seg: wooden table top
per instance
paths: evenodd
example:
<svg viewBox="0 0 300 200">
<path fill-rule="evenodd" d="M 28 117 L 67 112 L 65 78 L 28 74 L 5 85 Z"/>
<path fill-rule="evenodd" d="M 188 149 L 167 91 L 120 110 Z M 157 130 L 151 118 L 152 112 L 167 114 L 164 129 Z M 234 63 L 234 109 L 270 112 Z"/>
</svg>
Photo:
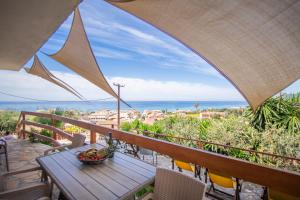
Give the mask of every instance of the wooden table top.
<svg viewBox="0 0 300 200">
<path fill-rule="evenodd" d="M 85 145 L 85 146 L 37 158 L 37 161 L 43 169 L 51 178 L 60 189 L 63 194 L 70 200 L 95 200 L 99 199 L 104 200 L 125 199 L 130 198 L 138 191 L 145 186 L 153 183 L 156 169 L 154 166 L 124 154 L 116 152 L 114 157 L 106 160 L 101 164 L 97 165 L 83 165 L 76 157 L 76 152 L 85 150 L 96 146 L 90 145 Z M 97 149 L 103 148 L 103 145 L 96 144 Z"/>
</svg>

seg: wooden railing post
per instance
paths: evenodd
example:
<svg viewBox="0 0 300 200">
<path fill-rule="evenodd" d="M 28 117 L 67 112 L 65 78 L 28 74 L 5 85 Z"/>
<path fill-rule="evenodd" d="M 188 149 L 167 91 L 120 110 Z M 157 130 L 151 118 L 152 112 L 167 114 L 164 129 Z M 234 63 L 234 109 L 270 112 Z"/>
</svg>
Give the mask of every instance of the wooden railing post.
<svg viewBox="0 0 300 200">
<path fill-rule="evenodd" d="M 22 132 L 21 130 L 23 138 L 24 140 L 25 138 L 25 122 L 24 124 L 25 120 L 25 115 L 26 114 L 22 113 L 22 122 L 23 120 L 22 127 Z"/>
<path fill-rule="evenodd" d="M 56 140 L 57 140 L 57 134 L 54 130 L 52 131 L 53 135 L 53 139 Z M 55 126 L 55 121 L 52 117 L 51 119 L 51 124 L 54 128 Z"/>
<path fill-rule="evenodd" d="M 201 141 L 197 141 L 197 147 L 200 149 L 205 149 L 202 147 L 204 147 L 203 143 Z"/>
<path fill-rule="evenodd" d="M 90 130 L 90 143 L 92 144 L 96 143 L 96 132 L 94 130 Z"/>
</svg>

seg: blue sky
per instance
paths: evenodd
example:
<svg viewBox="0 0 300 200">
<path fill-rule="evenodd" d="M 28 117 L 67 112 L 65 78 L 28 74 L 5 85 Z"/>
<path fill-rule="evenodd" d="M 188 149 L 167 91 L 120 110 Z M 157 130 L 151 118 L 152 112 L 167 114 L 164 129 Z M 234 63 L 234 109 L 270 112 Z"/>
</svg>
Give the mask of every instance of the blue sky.
<svg viewBox="0 0 300 200">
<path fill-rule="evenodd" d="M 102 71 L 110 83 L 115 82 L 121 82 L 127 86 L 123 89 L 123 97 L 128 100 L 244 100 L 235 88 L 211 66 L 198 56 L 174 39 L 162 32 L 140 20 L 118 9 L 103 1 L 97 0 L 84 0 L 79 7 L 86 31 L 95 55 Z M 51 54 L 57 52 L 63 44 L 68 34 L 71 24 L 73 15 L 71 15 L 52 36 L 40 50 L 38 54 L 42 62 L 48 69 L 78 90 L 88 99 L 93 99 L 107 97 L 108 95 L 71 71 L 40 52 Z M 1 82 L 6 84 L 1 85 L 1 90 L 7 92 L 34 98 L 54 100 L 77 100 L 74 96 L 47 82 L 24 72 L 14 72 L 2 71 Z M 298 89 L 299 84 L 297 83 L 288 89 L 288 91 L 294 91 Z M 13 98 L 0 95 L 2 100 L 18 100 Z M 24 84 L 17 84 L 14 79 L 19 79 L 23 80 Z M 25 65 L 29 68 L 32 64 L 32 60 Z"/>
</svg>

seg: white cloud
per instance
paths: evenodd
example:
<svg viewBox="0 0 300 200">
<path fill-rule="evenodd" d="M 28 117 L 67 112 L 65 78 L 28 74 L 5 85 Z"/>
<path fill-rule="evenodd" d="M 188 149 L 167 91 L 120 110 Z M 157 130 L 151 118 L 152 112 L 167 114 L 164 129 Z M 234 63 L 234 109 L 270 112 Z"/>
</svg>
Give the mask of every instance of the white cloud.
<svg viewBox="0 0 300 200">
<path fill-rule="evenodd" d="M 122 83 L 126 85 L 122 90 L 122 97 L 126 100 L 243 100 L 242 96 L 232 87 L 219 87 L 201 83 L 194 83 L 171 81 L 145 80 L 138 78 L 118 77 L 107 78 L 109 83 L 118 82 Z M 19 72 L 7 71 L 0 71 L 1 91 L 26 97 L 48 100 L 78 100 L 76 97 L 62 89 L 44 80 L 28 74 L 23 71 Z M 108 97 L 108 95 L 86 80 L 75 74 L 53 71 L 54 74 L 69 84 L 87 98 L 90 99 L 96 99 Z M 14 100 L 23 100 L 5 96 L 5 95 L 0 94 L 1 101 Z"/>
<path fill-rule="evenodd" d="M 232 87 L 221 87 L 213 86 L 201 83 L 193 83 L 185 82 L 169 81 L 147 80 L 136 78 L 112 77 L 109 82 L 118 82 L 123 84 L 126 86 L 122 90 L 123 95 L 125 100 L 243 100 L 242 96 Z"/>
<path fill-rule="evenodd" d="M 93 48 L 95 56 L 100 57 L 98 58 L 103 58 L 103 57 L 107 58 L 120 59 L 127 59 L 125 60 L 131 59 L 132 56 L 129 54 L 128 53 L 115 50 L 107 48 L 98 47 L 94 47 L 96 48 Z"/>
</svg>

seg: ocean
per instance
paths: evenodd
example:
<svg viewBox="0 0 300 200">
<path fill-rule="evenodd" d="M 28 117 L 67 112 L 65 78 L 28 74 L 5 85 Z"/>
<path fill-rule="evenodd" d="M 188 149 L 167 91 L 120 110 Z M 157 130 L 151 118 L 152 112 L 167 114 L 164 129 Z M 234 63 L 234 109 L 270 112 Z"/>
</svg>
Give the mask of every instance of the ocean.
<svg viewBox="0 0 300 200">
<path fill-rule="evenodd" d="M 117 106 L 116 101 L 93 101 L 89 102 L 71 101 L 55 101 L 39 102 L 27 101 L 25 102 L 0 102 L 0 110 L 28 111 L 47 110 L 53 108 L 59 108 L 65 110 L 78 110 L 88 112 L 104 109 L 116 110 Z M 218 108 L 216 109 L 227 108 L 239 108 L 248 106 L 247 102 L 243 101 L 128 101 L 127 103 L 133 108 L 140 111 L 149 110 L 163 110 L 174 111 L 178 109 L 181 110 L 195 110 L 194 104 L 199 103 L 199 109 Z M 122 104 L 120 109 L 131 109 L 123 104 Z"/>
</svg>

